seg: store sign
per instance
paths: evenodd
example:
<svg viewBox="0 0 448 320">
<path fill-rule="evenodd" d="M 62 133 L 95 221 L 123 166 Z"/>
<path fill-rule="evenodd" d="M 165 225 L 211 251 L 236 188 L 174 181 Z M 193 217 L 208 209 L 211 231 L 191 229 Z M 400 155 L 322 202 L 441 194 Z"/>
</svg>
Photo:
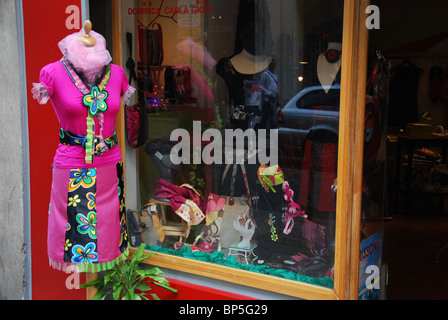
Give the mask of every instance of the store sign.
<svg viewBox="0 0 448 320">
<path fill-rule="evenodd" d="M 128 15 L 174 15 L 176 14 L 183 15 L 212 13 L 212 9 L 208 4 L 207 0 L 181 0 L 175 5 L 164 5 L 164 1 L 158 6 L 151 1 L 147 2 L 143 2 L 142 6 L 138 7 L 128 7 Z"/>
</svg>

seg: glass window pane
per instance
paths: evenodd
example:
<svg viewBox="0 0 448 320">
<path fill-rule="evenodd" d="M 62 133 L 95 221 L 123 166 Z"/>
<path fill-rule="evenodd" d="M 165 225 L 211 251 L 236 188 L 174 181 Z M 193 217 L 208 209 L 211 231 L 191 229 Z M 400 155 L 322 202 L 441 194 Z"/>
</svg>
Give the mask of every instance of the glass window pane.
<svg viewBox="0 0 448 320">
<path fill-rule="evenodd" d="M 131 217 L 140 228 L 130 235 L 136 246 L 141 238 L 151 250 L 318 285 L 333 288 L 333 278 L 336 190 L 342 36 L 343 0 L 304 1 L 300 0 L 265 1 L 261 0 L 168 0 L 164 1 L 123 1 L 123 31 L 132 35 L 133 58 L 136 63 L 138 94 L 136 102 L 147 111 L 148 127 L 148 142 L 137 149 L 137 166 L 142 210 L 136 210 Z"/>
</svg>

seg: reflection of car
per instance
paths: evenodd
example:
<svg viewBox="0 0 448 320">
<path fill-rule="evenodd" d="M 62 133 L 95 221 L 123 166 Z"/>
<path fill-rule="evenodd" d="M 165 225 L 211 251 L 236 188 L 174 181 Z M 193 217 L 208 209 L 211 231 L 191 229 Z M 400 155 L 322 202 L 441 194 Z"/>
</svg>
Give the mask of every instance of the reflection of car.
<svg viewBox="0 0 448 320">
<path fill-rule="evenodd" d="M 322 86 L 314 86 L 303 89 L 296 95 L 279 111 L 278 120 L 279 150 L 279 161 L 281 165 L 287 163 L 286 161 L 301 159 L 302 148 L 306 138 L 317 135 L 323 139 L 335 138 L 337 139 L 339 123 L 340 85 L 335 83 L 326 94 Z"/>
</svg>

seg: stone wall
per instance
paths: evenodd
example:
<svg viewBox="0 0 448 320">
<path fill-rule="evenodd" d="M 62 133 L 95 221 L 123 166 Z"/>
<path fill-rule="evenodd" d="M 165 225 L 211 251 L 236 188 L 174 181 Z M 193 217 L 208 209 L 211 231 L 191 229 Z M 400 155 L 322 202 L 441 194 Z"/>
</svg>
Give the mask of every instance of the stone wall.
<svg viewBox="0 0 448 320">
<path fill-rule="evenodd" d="M 0 163 L 1 172 L 0 185 L 0 299 L 14 300 L 27 298 L 27 291 L 30 285 L 26 279 L 26 259 L 29 258 L 26 253 L 26 234 L 30 234 L 25 230 L 26 222 L 29 217 L 27 183 L 29 179 L 27 174 L 28 162 L 28 147 L 26 104 L 23 47 L 23 40 L 20 30 L 22 24 L 21 19 L 21 1 L 9 0 L 1 0 L 0 5 L 0 37 L 1 41 L 0 60 Z"/>
</svg>

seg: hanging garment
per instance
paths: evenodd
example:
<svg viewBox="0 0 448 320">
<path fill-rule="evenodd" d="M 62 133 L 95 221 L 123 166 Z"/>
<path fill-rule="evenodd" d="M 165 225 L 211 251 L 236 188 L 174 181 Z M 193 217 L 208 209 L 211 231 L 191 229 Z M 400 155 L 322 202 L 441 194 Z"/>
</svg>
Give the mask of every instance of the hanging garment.
<svg viewBox="0 0 448 320">
<path fill-rule="evenodd" d="M 446 67 L 444 72 L 443 81 L 443 85 L 441 91 L 441 98 L 445 100 L 448 100 L 448 67 Z"/>
<path fill-rule="evenodd" d="M 390 96 L 388 118 L 388 124 L 394 126 L 403 126 L 409 123 L 417 121 L 419 112 L 418 109 L 418 90 L 419 82 L 422 70 L 410 62 L 405 60 L 402 64 L 394 68 L 394 74 L 390 80 Z"/>
<path fill-rule="evenodd" d="M 328 219 L 334 219 L 334 215 L 336 210 L 336 204 L 331 189 L 331 187 L 337 175 L 337 135 L 330 132 L 311 132 L 304 142 L 303 159 L 301 166 L 301 173 L 299 193 L 299 203 L 309 216 L 309 220 L 324 225 L 328 225 Z"/>
<path fill-rule="evenodd" d="M 444 76 L 443 68 L 440 66 L 434 66 L 430 68 L 429 77 L 429 85 L 428 96 L 432 103 L 435 103 L 441 98 L 442 94 L 443 85 L 444 79 L 443 80 Z"/>
</svg>

